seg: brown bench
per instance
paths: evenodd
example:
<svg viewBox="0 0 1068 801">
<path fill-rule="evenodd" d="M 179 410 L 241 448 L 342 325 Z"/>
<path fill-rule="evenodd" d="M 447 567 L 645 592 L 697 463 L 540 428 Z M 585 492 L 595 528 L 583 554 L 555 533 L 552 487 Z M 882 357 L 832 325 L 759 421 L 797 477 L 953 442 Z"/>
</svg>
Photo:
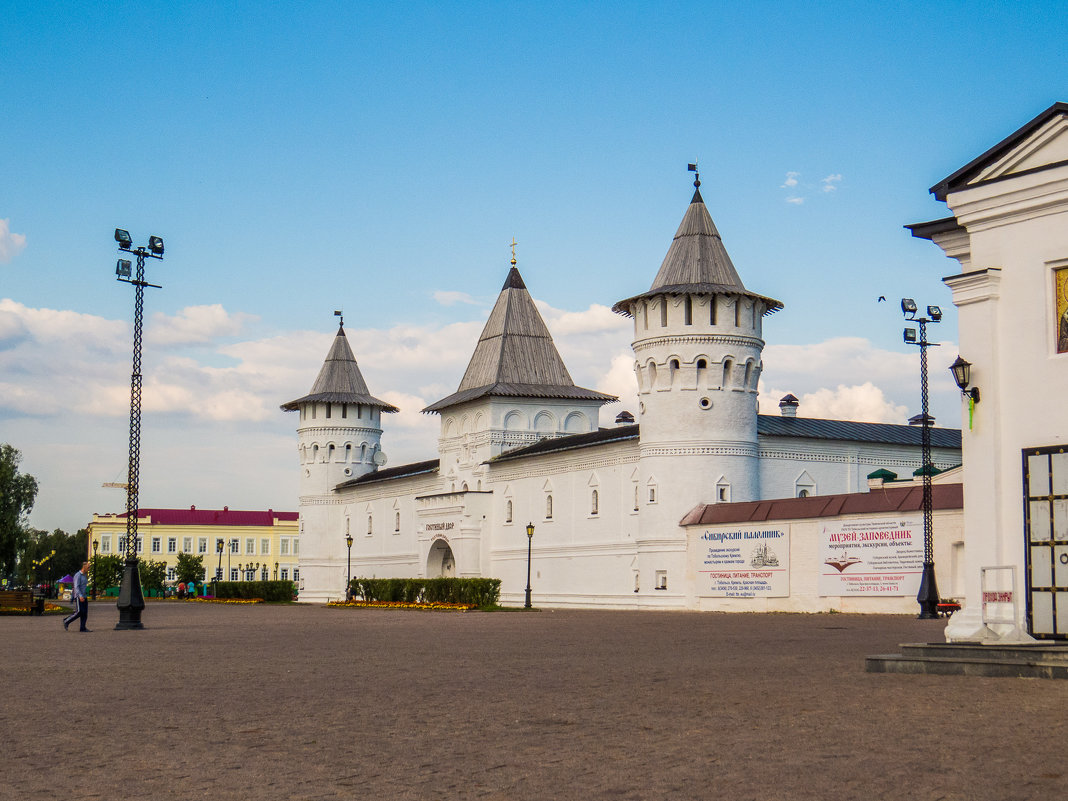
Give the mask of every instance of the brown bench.
<svg viewBox="0 0 1068 801">
<path fill-rule="evenodd" d="M 0 591 L 0 609 L 25 609 L 27 614 L 38 615 L 43 614 L 44 605 L 44 601 L 43 597 L 36 597 L 32 591 Z"/>
</svg>

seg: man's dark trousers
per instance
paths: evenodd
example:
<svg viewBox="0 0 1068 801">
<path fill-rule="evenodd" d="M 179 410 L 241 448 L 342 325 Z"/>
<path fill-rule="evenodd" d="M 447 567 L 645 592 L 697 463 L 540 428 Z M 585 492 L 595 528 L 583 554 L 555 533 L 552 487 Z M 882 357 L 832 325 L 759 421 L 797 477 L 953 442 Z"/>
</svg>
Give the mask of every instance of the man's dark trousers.
<svg viewBox="0 0 1068 801">
<path fill-rule="evenodd" d="M 68 625 L 78 618 L 79 620 L 80 631 L 88 630 L 86 626 L 88 610 L 88 599 L 83 600 L 75 598 L 76 611 L 66 618 L 63 622 Z"/>
</svg>

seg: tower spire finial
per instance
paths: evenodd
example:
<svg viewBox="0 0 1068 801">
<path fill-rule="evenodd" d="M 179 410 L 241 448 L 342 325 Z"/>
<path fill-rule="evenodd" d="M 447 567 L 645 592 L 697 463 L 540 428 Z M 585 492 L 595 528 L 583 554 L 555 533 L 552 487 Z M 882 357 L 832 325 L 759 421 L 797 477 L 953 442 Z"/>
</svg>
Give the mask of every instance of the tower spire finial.
<svg viewBox="0 0 1068 801">
<path fill-rule="evenodd" d="M 515 248 L 518 243 L 517 243 L 513 234 L 512 242 L 510 243 L 512 254 L 511 263 L 512 267 L 515 267 L 517 263 L 515 252 Z"/>
<path fill-rule="evenodd" d="M 699 177 L 698 163 L 697 159 L 692 163 L 688 163 L 688 171 L 695 172 L 695 177 L 694 184 L 695 188 L 699 188 L 701 183 Z"/>
<path fill-rule="evenodd" d="M 340 317 L 339 324 L 339 328 L 343 328 L 344 321 L 343 316 L 343 310 L 334 310 L 334 316 Z"/>
</svg>

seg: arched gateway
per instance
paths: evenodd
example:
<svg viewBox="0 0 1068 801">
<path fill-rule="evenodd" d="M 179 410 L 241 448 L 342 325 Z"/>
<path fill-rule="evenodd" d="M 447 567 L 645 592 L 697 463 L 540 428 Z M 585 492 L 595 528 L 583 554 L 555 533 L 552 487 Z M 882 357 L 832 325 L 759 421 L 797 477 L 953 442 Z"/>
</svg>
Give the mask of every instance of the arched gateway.
<svg viewBox="0 0 1068 801">
<path fill-rule="evenodd" d="M 443 577 L 450 577 L 455 575 L 455 559 L 451 547 L 447 541 L 439 539 L 432 543 L 427 557 L 426 574 L 428 578 Z"/>
</svg>

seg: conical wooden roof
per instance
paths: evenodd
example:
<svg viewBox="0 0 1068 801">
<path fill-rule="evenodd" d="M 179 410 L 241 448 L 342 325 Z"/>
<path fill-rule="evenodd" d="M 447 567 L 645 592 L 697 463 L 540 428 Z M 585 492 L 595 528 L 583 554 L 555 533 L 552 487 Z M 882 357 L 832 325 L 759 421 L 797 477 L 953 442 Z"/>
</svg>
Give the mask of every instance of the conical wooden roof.
<svg viewBox="0 0 1068 801">
<path fill-rule="evenodd" d="M 719 233 L 704 203 L 698 187 L 695 192 L 649 291 L 619 302 L 612 307 L 614 311 L 632 317 L 631 306 L 636 300 L 663 294 L 728 294 L 748 296 L 764 301 L 769 312 L 782 309 L 783 303 L 751 292 L 745 288 L 726 250 Z"/>
<path fill-rule="evenodd" d="M 423 412 L 433 412 L 484 396 L 503 396 L 598 400 L 605 403 L 617 400 L 612 396 L 575 386 L 543 320 L 538 312 L 517 268 L 513 264 L 495 305 L 490 314 L 457 392 L 425 408 Z"/>
<path fill-rule="evenodd" d="M 281 405 L 282 409 L 288 411 L 297 410 L 300 404 L 311 402 L 319 402 L 361 404 L 380 408 L 383 412 L 399 412 L 398 408 L 371 395 L 359 369 L 355 358 L 349 345 L 342 324 L 333 342 L 311 391 L 307 395 Z"/>
</svg>

